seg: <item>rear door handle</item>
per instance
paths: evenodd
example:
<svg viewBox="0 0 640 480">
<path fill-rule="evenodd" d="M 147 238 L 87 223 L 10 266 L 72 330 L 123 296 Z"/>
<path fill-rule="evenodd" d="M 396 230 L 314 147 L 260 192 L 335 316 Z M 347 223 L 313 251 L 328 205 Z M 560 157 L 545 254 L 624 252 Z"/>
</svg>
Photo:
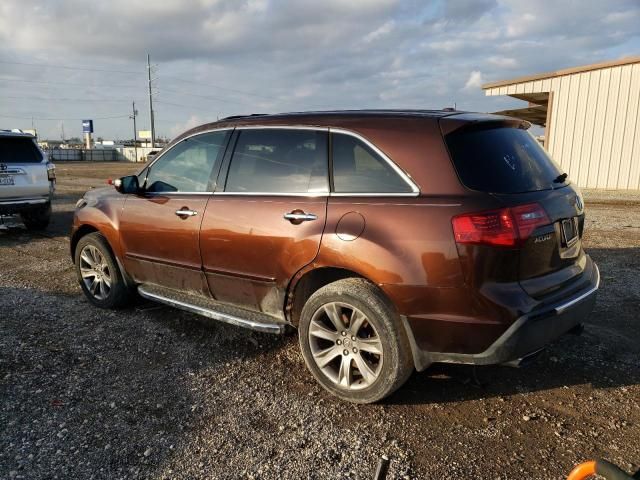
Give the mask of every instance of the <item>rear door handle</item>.
<svg viewBox="0 0 640 480">
<path fill-rule="evenodd" d="M 182 208 L 182 209 L 175 211 L 175 215 L 182 217 L 194 216 L 198 214 L 198 212 L 193 210 L 190 210 L 185 207 Z"/>
<path fill-rule="evenodd" d="M 313 221 L 318 219 L 317 215 L 310 213 L 305 213 L 301 211 L 295 211 L 287 213 L 283 214 L 284 219 L 288 220 L 295 224 L 299 224 L 305 221 Z"/>
</svg>

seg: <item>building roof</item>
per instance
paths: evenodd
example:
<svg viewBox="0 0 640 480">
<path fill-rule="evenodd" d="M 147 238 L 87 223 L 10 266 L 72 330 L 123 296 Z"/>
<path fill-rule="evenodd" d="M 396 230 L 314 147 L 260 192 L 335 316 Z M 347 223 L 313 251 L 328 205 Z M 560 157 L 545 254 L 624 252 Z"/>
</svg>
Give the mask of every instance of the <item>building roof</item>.
<svg viewBox="0 0 640 480">
<path fill-rule="evenodd" d="M 491 88 L 500 87 L 537 80 L 539 80 L 588 71 L 614 67 L 635 63 L 640 63 L 640 56 L 632 56 L 616 60 L 575 67 L 568 68 L 555 71 L 519 77 L 512 79 L 496 81 L 483 84 L 482 88 L 486 90 Z"/>
<path fill-rule="evenodd" d="M 531 105 L 527 107 L 515 109 L 509 109 L 493 113 L 497 115 L 503 115 L 517 118 L 525 120 L 535 125 L 546 126 L 547 118 L 547 104 L 543 105 Z"/>
</svg>

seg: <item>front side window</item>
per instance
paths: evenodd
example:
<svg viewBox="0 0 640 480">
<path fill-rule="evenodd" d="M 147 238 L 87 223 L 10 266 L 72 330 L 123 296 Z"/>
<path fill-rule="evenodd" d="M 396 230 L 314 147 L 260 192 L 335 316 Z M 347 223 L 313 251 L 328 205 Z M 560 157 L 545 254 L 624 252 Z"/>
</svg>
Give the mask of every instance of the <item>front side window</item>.
<svg viewBox="0 0 640 480">
<path fill-rule="evenodd" d="M 351 135 L 335 133 L 332 136 L 332 144 L 334 189 L 336 193 L 412 193 L 412 188 L 389 163 L 363 141 Z"/>
<path fill-rule="evenodd" d="M 225 191 L 237 193 L 328 193 L 328 176 L 327 133 L 323 131 L 296 129 L 249 129 L 241 131 L 230 164 Z"/>
<path fill-rule="evenodd" d="M 211 179 L 212 172 L 218 168 L 223 155 L 229 130 L 201 134 L 181 141 L 164 154 L 150 167 L 146 181 L 146 191 L 151 192 L 208 192 L 212 190 Z"/>
</svg>

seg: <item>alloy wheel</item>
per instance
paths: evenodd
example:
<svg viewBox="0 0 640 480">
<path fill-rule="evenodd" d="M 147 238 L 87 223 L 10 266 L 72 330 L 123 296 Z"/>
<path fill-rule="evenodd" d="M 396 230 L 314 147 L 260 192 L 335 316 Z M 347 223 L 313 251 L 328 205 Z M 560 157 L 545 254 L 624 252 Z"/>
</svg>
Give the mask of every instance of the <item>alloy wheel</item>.
<svg viewBox="0 0 640 480">
<path fill-rule="evenodd" d="M 92 296 L 98 300 L 103 300 L 107 298 L 111 290 L 112 277 L 110 269 L 104 254 L 96 247 L 92 245 L 86 245 L 82 250 L 80 256 L 80 273 L 84 284 L 87 290 Z"/>
<path fill-rule="evenodd" d="M 331 302 L 322 306 L 314 313 L 309 326 L 309 342 L 313 359 L 318 367 L 326 377 L 339 387 L 348 390 L 358 390 L 371 386 L 378 378 L 382 369 L 383 357 L 383 348 L 381 340 L 376 330 L 363 312 L 353 306 L 340 302 Z"/>
</svg>

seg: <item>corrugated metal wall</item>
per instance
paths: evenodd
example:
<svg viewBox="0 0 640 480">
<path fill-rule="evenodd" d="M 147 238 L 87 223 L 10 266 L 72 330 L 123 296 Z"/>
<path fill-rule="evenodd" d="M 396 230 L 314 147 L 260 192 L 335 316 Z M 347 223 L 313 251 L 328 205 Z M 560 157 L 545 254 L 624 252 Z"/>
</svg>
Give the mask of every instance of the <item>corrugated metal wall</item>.
<svg viewBox="0 0 640 480">
<path fill-rule="evenodd" d="M 506 95 L 517 93 L 553 92 L 550 123 L 546 132 L 549 136 L 548 149 L 553 158 L 561 164 L 572 180 L 582 187 L 607 189 L 640 189 L 640 63 L 630 64 L 570 74 L 548 79 L 530 81 L 512 85 L 487 89 L 487 95 Z"/>
</svg>

